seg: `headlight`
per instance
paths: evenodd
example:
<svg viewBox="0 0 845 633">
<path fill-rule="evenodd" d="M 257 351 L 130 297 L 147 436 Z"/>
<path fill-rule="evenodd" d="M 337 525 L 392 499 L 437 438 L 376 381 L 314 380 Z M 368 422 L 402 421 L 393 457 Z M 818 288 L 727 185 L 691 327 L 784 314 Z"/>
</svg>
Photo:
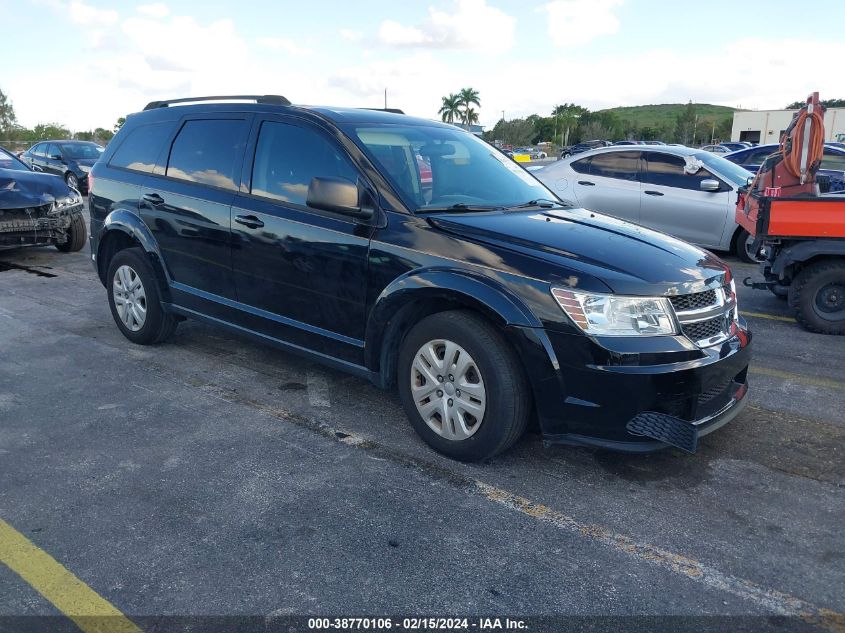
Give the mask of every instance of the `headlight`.
<svg viewBox="0 0 845 633">
<path fill-rule="evenodd" d="M 54 203 L 51 213 L 58 213 L 72 207 L 82 204 L 82 198 L 78 193 L 74 192 L 72 194 L 62 198 L 57 198 Z"/>
<path fill-rule="evenodd" d="M 580 292 L 559 288 L 552 288 L 552 293 L 560 306 L 575 324 L 585 333 L 603 336 L 670 335 L 678 333 L 668 299 L 659 298 L 634 297 Z"/>
</svg>

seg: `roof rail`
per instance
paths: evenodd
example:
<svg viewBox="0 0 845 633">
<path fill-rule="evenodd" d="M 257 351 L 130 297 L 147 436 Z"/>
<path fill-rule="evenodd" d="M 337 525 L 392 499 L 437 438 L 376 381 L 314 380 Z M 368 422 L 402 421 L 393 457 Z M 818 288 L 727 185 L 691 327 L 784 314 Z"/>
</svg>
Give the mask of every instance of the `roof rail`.
<svg viewBox="0 0 845 633">
<path fill-rule="evenodd" d="M 291 102 L 283 96 L 279 95 L 229 95 L 227 96 L 210 96 L 153 101 L 149 103 L 144 107 L 144 111 L 167 107 L 174 104 L 199 102 L 206 101 L 254 101 L 259 104 L 284 105 L 291 105 Z"/>
<path fill-rule="evenodd" d="M 374 111 L 380 111 L 403 115 L 405 114 L 403 110 L 396 108 L 362 108 L 362 109 Z"/>
</svg>

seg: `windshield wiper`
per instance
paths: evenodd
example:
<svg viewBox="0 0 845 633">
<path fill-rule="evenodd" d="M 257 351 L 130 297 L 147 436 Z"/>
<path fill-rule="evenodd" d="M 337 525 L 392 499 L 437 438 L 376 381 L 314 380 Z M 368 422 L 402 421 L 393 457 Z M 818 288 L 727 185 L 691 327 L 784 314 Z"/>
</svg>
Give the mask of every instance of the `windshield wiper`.
<svg viewBox="0 0 845 633">
<path fill-rule="evenodd" d="M 511 210 L 535 207 L 546 208 L 551 208 L 555 207 L 568 208 L 567 206 L 559 201 L 542 198 L 527 201 L 526 203 L 505 207 L 505 210 Z"/>
<path fill-rule="evenodd" d="M 492 205 L 482 205 L 459 203 L 447 206 L 433 207 L 423 207 L 418 209 L 417 212 L 419 214 L 437 212 L 445 212 L 449 213 L 460 212 L 489 211 L 502 209 L 502 206 Z"/>
</svg>

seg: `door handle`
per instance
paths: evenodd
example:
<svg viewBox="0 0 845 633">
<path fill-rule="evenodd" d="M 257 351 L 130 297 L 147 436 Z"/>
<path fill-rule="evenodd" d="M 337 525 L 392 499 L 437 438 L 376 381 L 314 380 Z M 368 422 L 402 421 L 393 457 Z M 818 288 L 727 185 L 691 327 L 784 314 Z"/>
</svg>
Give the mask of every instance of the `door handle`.
<svg viewBox="0 0 845 633">
<path fill-rule="evenodd" d="M 595 183 L 594 183 L 590 181 L 577 181 L 577 185 L 578 184 L 586 186 L 595 186 Z"/>
<path fill-rule="evenodd" d="M 253 215 L 238 215 L 234 217 L 234 221 L 249 228 L 260 228 L 264 226 L 264 222 L 259 219 Z"/>
<path fill-rule="evenodd" d="M 155 193 L 151 193 L 149 194 L 144 194 L 142 197 L 143 200 L 149 203 L 153 206 L 159 206 L 164 204 L 164 200 L 159 194 Z"/>
<path fill-rule="evenodd" d="M 656 196 L 661 196 L 665 195 L 661 192 L 652 190 L 647 190 L 643 192 L 647 195 Z"/>
</svg>

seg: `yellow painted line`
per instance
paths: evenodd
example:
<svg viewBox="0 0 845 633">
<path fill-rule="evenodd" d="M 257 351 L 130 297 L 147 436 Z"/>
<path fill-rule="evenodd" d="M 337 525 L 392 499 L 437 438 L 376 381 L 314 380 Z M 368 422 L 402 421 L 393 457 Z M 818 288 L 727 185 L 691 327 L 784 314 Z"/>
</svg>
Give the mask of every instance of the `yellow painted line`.
<svg viewBox="0 0 845 633">
<path fill-rule="evenodd" d="M 755 318 L 759 318 L 778 321 L 793 323 L 795 322 L 795 318 L 786 316 L 775 315 L 764 313 L 750 312 L 742 310 L 739 312 L 744 316 L 749 316 Z"/>
<path fill-rule="evenodd" d="M 6 522 L 0 519 L 0 560 L 57 608 L 62 614 L 70 618 L 85 633 L 142 633 L 140 629 L 122 613 L 94 591 L 57 561 L 30 541 Z"/>
<path fill-rule="evenodd" d="M 750 373 L 759 375 L 763 375 L 812 386 L 820 387 L 838 390 L 845 390 L 845 383 L 831 379 L 808 376 L 771 368 L 762 367 L 752 364 L 749 369 Z"/>
<path fill-rule="evenodd" d="M 582 523 L 573 518 L 542 504 L 476 480 L 475 485 L 480 493 L 490 501 L 565 531 L 603 544 L 618 552 L 686 577 L 691 580 L 750 601 L 773 613 L 789 617 L 794 617 L 833 633 L 845 633 L 845 614 L 820 607 L 787 593 L 763 587 L 753 582 L 727 574 L 695 559 L 669 551 L 652 544 L 637 541 L 629 536 L 613 532 L 600 526 Z"/>
</svg>

